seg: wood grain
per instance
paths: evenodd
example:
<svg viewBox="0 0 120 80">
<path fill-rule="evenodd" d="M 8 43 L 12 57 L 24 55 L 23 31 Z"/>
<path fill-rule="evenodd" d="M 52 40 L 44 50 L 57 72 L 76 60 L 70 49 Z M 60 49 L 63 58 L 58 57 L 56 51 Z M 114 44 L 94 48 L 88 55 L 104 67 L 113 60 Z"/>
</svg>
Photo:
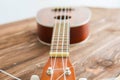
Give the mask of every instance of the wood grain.
<svg viewBox="0 0 120 80">
<path fill-rule="evenodd" d="M 90 80 L 101 80 L 105 78 L 108 78 L 117 76 L 120 72 L 120 9 L 105 9 L 91 8 L 93 15 L 92 13 L 92 18 L 90 24 L 90 35 L 88 39 L 84 42 L 80 44 L 72 46 L 71 45 L 70 52 L 70 57 L 75 68 L 75 72 L 76 74 L 77 80 L 82 77 L 86 77 Z M 29 80 L 32 74 L 36 74 L 40 76 L 42 71 L 43 67 L 47 61 L 49 56 L 49 51 L 50 47 L 42 44 L 37 40 L 36 22 L 34 18 L 30 19 L 2 25 L 0 25 L 0 69 L 2 69 L 22 79 L 23 80 Z M 12 80 L 11 78 L 1 73 L 0 74 L 0 80 Z"/>
</svg>

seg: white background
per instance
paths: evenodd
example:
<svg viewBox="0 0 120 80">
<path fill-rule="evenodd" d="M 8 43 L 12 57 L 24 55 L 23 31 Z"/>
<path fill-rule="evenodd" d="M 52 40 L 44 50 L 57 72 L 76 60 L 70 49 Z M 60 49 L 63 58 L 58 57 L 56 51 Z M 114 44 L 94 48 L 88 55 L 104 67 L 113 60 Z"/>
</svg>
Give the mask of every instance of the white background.
<svg viewBox="0 0 120 80">
<path fill-rule="evenodd" d="M 120 0 L 0 0 L 0 24 L 3 24 L 12 22 L 28 18 L 33 17 L 35 16 L 38 10 L 44 7 L 55 6 L 85 6 L 98 7 L 113 8 L 120 8 Z"/>
</svg>

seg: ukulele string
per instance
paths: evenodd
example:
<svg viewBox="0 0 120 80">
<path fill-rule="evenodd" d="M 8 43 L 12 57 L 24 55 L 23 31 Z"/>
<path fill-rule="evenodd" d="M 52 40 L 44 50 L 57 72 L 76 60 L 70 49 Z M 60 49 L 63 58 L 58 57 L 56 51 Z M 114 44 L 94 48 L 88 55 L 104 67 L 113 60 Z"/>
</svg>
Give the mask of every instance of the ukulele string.
<svg viewBox="0 0 120 80">
<path fill-rule="evenodd" d="M 69 52 L 70 38 L 70 25 L 69 12 L 69 8 L 67 12 L 68 17 L 67 24 L 67 33 L 66 31 L 68 38 L 67 36 L 67 41 L 66 46 L 67 44 L 66 48 L 67 46 L 66 52 Z M 66 67 L 67 65 L 67 57 L 66 59 L 65 63 L 66 61 Z"/>
<path fill-rule="evenodd" d="M 61 50 L 62 54 L 62 58 L 63 68 L 63 72 L 64 70 L 63 74 L 60 75 L 57 79 L 57 80 L 61 78 L 63 76 L 64 76 L 64 80 L 66 80 L 65 72 L 65 68 L 67 67 L 67 57 L 65 61 L 66 63 L 66 65 L 65 64 L 63 58 L 64 57 L 63 54 L 64 50 L 63 52 L 64 46 L 63 48 L 64 44 L 64 39 L 66 36 L 65 36 L 66 22 L 66 20 L 68 25 L 67 26 L 67 32 L 66 30 L 67 34 L 66 33 L 67 36 L 67 40 L 69 40 L 69 38 L 68 34 L 71 35 L 69 34 L 70 32 L 69 20 L 69 16 L 68 18 L 68 22 L 66 19 L 67 19 L 66 13 L 67 15 L 67 12 L 69 12 L 67 8 L 66 8 L 64 12 L 65 12 L 64 15 L 64 19 L 63 17 L 64 21 L 64 22 L 63 26 L 64 24 L 62 31 L 63 31 L 62 42 L 62 52 Z M 67 41 L 67 47 L 66 52 L 68 52 L 69 44 L 71 42 Z M 70 67 L 69 66 L 69 68 L 70 68 Z"/>
<path fill-rule="evenodd" d="M 51 49 L 50 53 L 51 52 L 53 52 L 53 47 L 54 49 L 53 45 L 54 47 L 54 33 L 56 33 L 56 29 L 57 25 L 56 27 L 57 23 L 57 20 L 55 18 L 54 24 L 55 22 L 53 32 L 52 36 L 53 36 L 51 43 L 52 42 L 51 46 L 52 44 Z M 52 61 L 53 63 L 52 58 L 51 56 L 51 68 L 53 68 L 52 63 L 53 65 Z M 57 16 L 57 12 L 55 12 L 55 16 Z"/>
<path fill-rule="evenodd" d="M 65 29 L 66 25 L 66 18 L 67 18 L 66 14 L 67 8 L 65 8 L 64 11 L 64 15 L 63 20 L 64 18 L 63 24 L 64 22 L 63 27 L 62 32 L 63 30 L 62 37 L 62 50 L 61 48 L 62 56 L 62 62 L 64 74 L 64 79 L 66 80 L 65 71 L 66 66 L 65 66 L 63 58 L 64 48 L 65 41 L 64 43 L 65 40 L 64 40 L 66 36 L 65 35 L 65 31 L 66 27 Z"/>
<path fill-rule="evenodd" d="M 56 29 L 57 29 L 57 19 L 56 18 L 54 22 L 55 24 L 54 24 L 54 30 L 53 30 L 53 34 L 52 34 L 53 38 L 52 38 L 52 44 L 51 44 L 52 46 L 51 46 L 51 52 L 55 52 L 53 51 L 54 50 L 54 47 L 53 46 L 54 46 L 54 41 L 56 41 L 54 40 L 54 36 L 56 32 Z M 51 56 L 51 67 L 53 69 L 53 61 Z M 55 16 L 57 16 L 57 10 L 55 11 Z M 51 76 L 53 76 L 52 74 Z M 51 77 L 52 78 L 52 77 Z M 51 80 L 52 80 L 52 79 Z"/>
<path fill-rule="evenodd" d="M 55 53 L 56 51 L 55 58 L 53 66 L 53 74 L 51 76 L 51 80 L 52 80 L 54 72 L 55 64 L 56 64 L 56 60 L 58 53 L 57 55 L 58 50 L 59 40 L 60 31 L 61 27 L 62 17 L 61 15 L 60 17 L 60 21 L 59 22 L 58 29 L 57 42 L 56 50 Z M 59 13 L 62 15 L 62 11 Z M 58 11 L 59 11 L 59 10 L 58 9 Z"/>
<path fill-rule="evenodd" d="M 67 8 L 66 11 L 66 15 L 69 15 L 65 17 L 67 18 L 64 19 L 67 19 L 65 25 L 66 23 L 66 37 L 67 35 L 66 41 L 66 45 L 65 43 L 66 47 L 66 51 L 68 54 L 69 50 L 70 38 L 70 25 L 69 12 L 69 8 Z M 68 59 L 66 56 L 65 63 L 65 67 L 67 68 L 68 67 L 69 69 L 72 68 L 67 66 L 67 60 L 68 62 L 67 58 Z M 65 74 L 65 73 L 64 72 L 64 74 Z"/>
</svg>

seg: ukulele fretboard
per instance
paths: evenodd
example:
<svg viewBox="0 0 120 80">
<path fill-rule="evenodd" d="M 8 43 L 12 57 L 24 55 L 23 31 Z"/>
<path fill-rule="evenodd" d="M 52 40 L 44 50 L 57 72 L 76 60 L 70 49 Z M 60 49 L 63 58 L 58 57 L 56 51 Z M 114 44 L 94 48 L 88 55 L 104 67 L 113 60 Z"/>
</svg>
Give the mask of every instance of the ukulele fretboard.
<svg viewBox="0 0 120 80">
<path fill-rule="evenodd" d="M 70 27 L 68 22 L 62 22 L 60 23 L 56 23 L 56 25 L 54 27 L 52 39 L 51 47 L 50 56 L 53 57 L 65 57 L 69 56 L 69 42 L 70 38 L 69 40 L 70 36 L 69 38 L 70 34 L 69 30 L 70 32 Z"/>
</svg>

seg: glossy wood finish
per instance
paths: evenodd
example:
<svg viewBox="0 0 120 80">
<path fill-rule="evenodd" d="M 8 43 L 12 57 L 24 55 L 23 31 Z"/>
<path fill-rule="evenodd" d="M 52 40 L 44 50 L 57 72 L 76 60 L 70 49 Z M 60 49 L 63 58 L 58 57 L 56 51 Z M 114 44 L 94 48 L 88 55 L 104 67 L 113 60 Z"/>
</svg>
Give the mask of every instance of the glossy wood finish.
<svg viewBox="0 0 120 80">
<path fill-rule="evenodd" d="M 67 18 L 66 21 L 68 20 L 70 24 L 69 27 L 70 25 L 70 44 L 75 44 L 85 40 L 88 37 L 89 33 L 89 23 L 91 16 L 91 12 L 88 8 L 80 7 L 73 7 L 73 8 L 58 8 L 58 10 L 60 9 L 61 11 L 57 11 L 55 12 L 52 10 L 57 8 L 46 8 L 39 11 L 36 18 L 37 22 L 38 32 L 39 39 L 43 42 L 48 43 L 50 44 L 51 42 L 53 30 L 55 23 L 55 21 L 60 22 L 60 19 L 56 19 L 55 17 L 61 16 L 63 17 L 63 21 L 62 19 L 63 22 L 66 17 L 70 17 L 71 18 Z M 63 11 L 63 9 L 65 9 L 67 10 L 65 11 L 67 12 Z M 68 10 L 66 9 L 68 9 L 73 9 L 69 11 L 70 10 Z"/>
<path fill-rule="evenodd" d="M 89 25 L 87 22 L 87 24 L 76 27 L 71 27 L 70 30 L 70 44 L 74 44 L 79 43 L 82 41 L 83 41 L 88 37 L 89 33 Z M 39 39 L 46 43 L 50 44 L 51 42 L 53 28 L 49 27 L 47 27 L 43 26 L 38 23 L 37 22 L 38 28 L 38 33 Z"/>
<path fill-rule="evenodd" d="M 64 63 L 66 63 L 66 59 L 67 59 L 67 67 L 69 67 L 71 72 L 71 74 L 67 76 L 66 75 L 66 80 L 76 80 L 75 77 L 75 75 L 73 67 L 69 59 L 69 58 L 63 58 Z M 49 57 L 48 61 L 43 69 L 42 75 L 41 76 L 41 80 L 51 80 L 51 76 L 46 73 L 49 66 L 50 68 L 51 64 L 49 63 L 51 63 L 51 59 Z M 63 70 L 55 70 L 53 74 L 53 76 L 52 80 L 64 80 L 64 76 L 62 76 L 60 75 L 63 75 L 64 71 L 63 73 Z M 63 67 L 62 58 L 56 58 L 56 63 L 54 69 L 62 69 Z M 55 58 L 52 58 L 53 65 L 52 63 L 53 66 L 54 64 Z M 60 78 L 59 79 L 60 76 L 62 77 Z"/>
<path fill-rule="evenodd" d="M 116 77 L 120 72 L 120 9 L 110 9 L 94 8 L 90 8 L 92 11 L 93 15 L 91 19 L 90 26 L 90 34 L 91 34 L 87 41 L 83 44 L 80 44 L 73 46 L 70 47 L 70 57 L 74 67 L 75 67 L 76 80 L 79 80 L 79 78 L 85 77 L 89 80 L 103 80 L 107 78 L 109 78 Z M 36 20 L 35 18 L 31 18 L 29 19 L 20 21 L 2 25 L 0 25 L 0 69 L 2 69 L 12 74 L 17 77 L 21 78 L 23 80 L 30 80 L 31 75 L 35 74 L 40 76 L 43 70 L 44 65 L 45 65 L 48 60 L 50 47 L 45 45 L 44 45 L 38 41 Z M 11 78 L 0 73 L 0 80 L 12 80 Z"/>
</svg>

